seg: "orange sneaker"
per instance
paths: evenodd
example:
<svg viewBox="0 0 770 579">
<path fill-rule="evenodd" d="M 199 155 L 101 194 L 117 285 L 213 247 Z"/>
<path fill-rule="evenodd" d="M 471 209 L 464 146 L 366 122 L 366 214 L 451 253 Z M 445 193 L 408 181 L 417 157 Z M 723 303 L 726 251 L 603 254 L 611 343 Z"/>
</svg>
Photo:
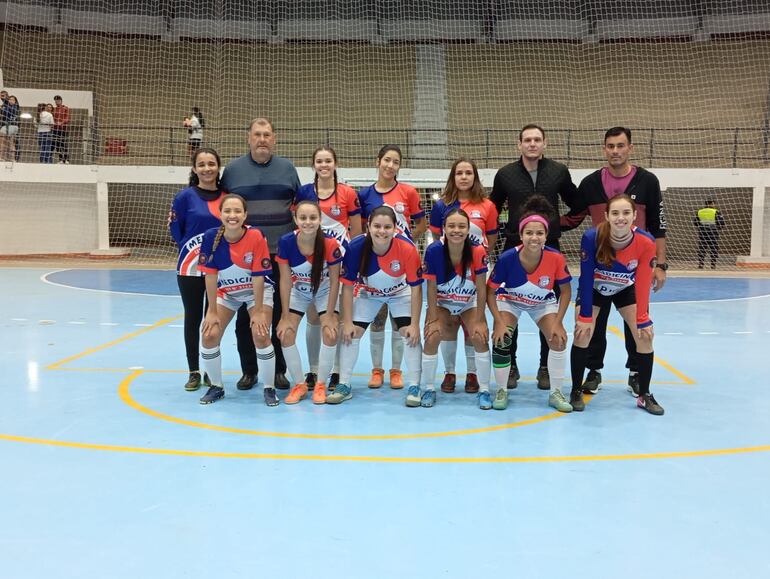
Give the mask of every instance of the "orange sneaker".
<svg viewBox="0 0 770 579">
<path fill-rule="evenodd" d="M 375 368 L 372 370 L 372 374 L 367 387 L 374 389 L 379 388 L 383 385 L 385 371 L 381 368 Z"/>
<path fill-rule="evenodd" d="M 390 371 L 390 387 L 393 389 L 402 389 L 404 386 L 402 372 L 402 370 L 392 369 Z"/>
<path fill-rule="evenodd" d="M 313 390 L 312 397 L 312 402 L 315 404 L 326 404 L 326 387 L 324 383 L 320 382 L 316 382 Z"/>
<path fill-rule="evenodd" d="M 295 385 L 290 392 L 286 397 L 284 401 L 287 404 L 296 404 L 307 396 L 308 391 L 306 383 L 301 383 Z"/>
</svg>

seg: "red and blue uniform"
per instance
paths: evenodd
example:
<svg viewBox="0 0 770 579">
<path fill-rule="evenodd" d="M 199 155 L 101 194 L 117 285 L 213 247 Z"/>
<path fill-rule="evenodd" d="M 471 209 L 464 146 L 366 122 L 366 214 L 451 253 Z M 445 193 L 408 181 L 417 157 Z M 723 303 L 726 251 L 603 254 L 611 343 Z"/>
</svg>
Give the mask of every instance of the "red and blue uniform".
<svg viewBox="0 0 770 579">
<path fill-rule="evenodd" d="M 279 240 L 278 251 L 276 258 L 276 262 L 288 264 L 291 271 L 292 289 L 305 293 L 311 294 L 311 274 L 313 262 L 313 255 L 307 256 L 300 251 L 298 244 L 298 238 L 299 230 L 283 235 Z M 328 267 L 340 263 L 343 258 L 342 249 L 336 237 L 324 236 L 325 251 L 324 256 L 325 262 L 317 294 L 328 292 L 329 280 Z"/>
<path fill-rule="evenodd" d="M 553 305 L 558 303 L 554 290 L 555 283 L 561 285 L 570 282 L 572 278 L 568 270 L 565 258 L 560 252 L 547 246 L 544 247 L 540 262 L 532 273 L 527 272 L 520 260 L 520 253 L 524 247 L 520 245 L 504 252 L 499 258 L 488 281 L 488 286 L 496 290 L 496 299 L 501 302 L 508 303 L 523 311 L 532 310 L 547 305 Z"/>
<path fill-rule="evenodd" d="M 257 228 L 246 227 L 243 236 L 237 241 L 231 244 L 222 236 L 216 249 L 212 252 L 214 241 L 220 228 L 210 229 L 204 234 L 200 252 L 198 269 L 205 274 L 217 274 L 217 297 L 247 303 L 253 296 L 253 276 L 265 276 L 265 284 L 274 284 L 269 276 L 273 271 L 266 239 Z"/>
<path fill-rule="evenodd" d="M 475 283 L 477 275 L 485 274 L 488 270 L 488 260 L 487 253 L 482 245 L 472 245 L 472 262 L 463 279 L 460 264 L 449 270 L 446 263 L 444 249 L 444 242 L 439 239 L 430 244 L 426 250 L 424 261 L 424 278 L 436 282 L 438 305 L 448 310 L 451 315 L 457 315 L 475 303 L 477 292 Z"/>
<path fill-rule="evenodd" d="M 422 284 L 422 271 L 419 254 L 413 243 L 406 237 L 399 234 L 394 236 L 390 247 L 384 255 L 377 255 L 372 249 L 367 271 L 359 272 L 364 243 L 366 236 L 360 235 L 351 241 L 343 261 L 342 283 L 354 287 L 354 296 L 359 297 L 371 297 L 386 298 L 410 295 L 410 287 Z"/>
<path fill-rule="evenodd" d="M 334 194 L 326 199 L 319 199 L 314 183 L 303 185 L 299 190 L 295 198 L 295 205 L 301 201 L 306 200 L 318 203 L 322 213 L 321 226 L 325 234 L 335 237 L 344 248 L 350 239 L 349 234 L 350 216 L 361 214 L 361 208 L 358 195 L 353 188 L 345 184 L 338 183 Z"/>
<path fill-rule="evenodd" d="M 470 221 L 470 230 L 469 237 L 473 243 L 488 247 L 487 235 L 498 234 L 498 212 L 494 204 L 488 199 L 484 199 L 480 202 L 473 202 L 469 200 L 457 201 L 448 205 L 442 200 L 437 201 L 433 206 L 430 215 L 430 230 L 437 237 L 441 236 L 446 215 L 454 209 L 459 208 L 468 214 Z"/>
<path fill-rule="evenodd" d="M 411 241 L 411 220 L 419 220 L 425 216 L 425 212 L 422 207 L 420 196 L 416 189 L 410 185 L 397 182 L 394 187 L 382 194 L 376 190 L 375 184 L 360 190 L 358 194 L 363 218 L 367 219 L 376 208 L 385 205 L 389 206 L 396 212 L 396 228 L 398 232 L 403 234 Z"/>
<path fill-rule="evenodd" d="M 212 228 L 217 228 L 221 223 L 219 206 L 223 193 L 219 191 L 208 191 L 192 186 L 179 192 L 172 202 L 171 215 L 169 227 L 171 234 L 179 249 L 177 268 L 178 275 L 187 276 L 198 276 L 202 275 L 197 269 L 200 246 L 205 232 Z"/>
<path fill-rule="evenodd" d="M 627 246 L 616 251 L 610 268 L 596 261 L 597 243 L 597 228 L 591 228 L 584 233 L 581 242 L 581 270 L 579 282 L 579 298 L 580 308 L 578 317 L 579 321 L 591 323 L 593 315 L 593 290 L 604 296 L 611 296 L 633 286 L 636 299 L 637 315 L 637 328 L 644 328 L 653 324 L 649 316 L 649 302 L 656 256 L 655 238 L 645 231 L 632 227 L 633 238 Z"/>
</svg>

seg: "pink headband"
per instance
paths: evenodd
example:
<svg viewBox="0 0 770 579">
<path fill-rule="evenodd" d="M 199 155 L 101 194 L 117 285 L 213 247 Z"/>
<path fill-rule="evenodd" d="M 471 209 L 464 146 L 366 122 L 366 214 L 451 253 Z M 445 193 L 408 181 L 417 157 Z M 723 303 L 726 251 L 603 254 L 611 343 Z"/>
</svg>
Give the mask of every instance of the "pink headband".
<svg viewBox="0 0 770 579">
<path fill-rule="evenodd" d="M 519 234 L 521 235 L 525 226 L 529 223 L 533 222 L 537 222 L 543 224 L 547 233 L 549 229 L 549 225 L 547 220 L 543 217 L 539 215 L 535 214 L 527 217 L 521 220 L 519 224 Z"/>
</svg>

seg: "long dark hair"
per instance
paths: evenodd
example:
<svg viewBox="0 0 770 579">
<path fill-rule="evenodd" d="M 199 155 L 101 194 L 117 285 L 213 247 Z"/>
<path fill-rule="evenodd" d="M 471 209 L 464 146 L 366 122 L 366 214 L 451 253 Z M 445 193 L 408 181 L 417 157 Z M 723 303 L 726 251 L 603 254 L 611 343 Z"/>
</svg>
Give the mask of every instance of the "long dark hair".
<svg viewBox="0 0 770 579">
<path fill-rule="evenodd" d="M 208 257 L 207 262 L 210 262 L 213 258 L 215 252 L 222 239 L 225 229 L 224 222 L 219 227 L 213 243 L 211 253 Z M 222 196 L 219 205 L 220 212 L 225 202 L 230 199 L 239 199 L 245 212 L 247 211 L 247 202 L 243 197 L 237 194 L 230 193 Z"/>
<path fill-rule="evenodd" d="M 337 156 L 335 150 L 329 146 L 320 146 L 313 151 L 311 162 L 314 168 L 315 159 L 317 154 L 324 151 L 329 152 L 334 160 L 335 164 L 337 164 Z M 338 177 L 336 168 L 333 175 L 334 181 L 334 195 L 337 191 Z M 317 196 L 318 192 L 318 180 L 319 178 L 317 173 L 314 173 L 314 186 Z"/>
<path fill-rule="evenodd" d="M 361 278 L 365 277 L 370 261 L 373 246 L 373 242 L 369 228 L 367 226 L 367 231 L 363 246 L 360 264 L 359 265 L 359 275 Z M 386 205 L 382 205 L 373 210 L 369 216 L 368 223 L 370 224 L 375 217 L 382 215 L 389 217 L 392 221 L 395 227 L 397 223 L 395 211 L 390 207 Z"/>
<path fill-rule="evenodd" d="M 222 166 L 221 159 L 217 151 L 212 148 L 198 148 L 193 154 L 191 158 L 191 166 L 194 168 L 199 155 L 204 153 L 213 155 L 217 162 L 219 169 Z M 199 186 L 199 179 L 196 173 L 192 169 L 189 178 L 189 186 Z M 216 186 L 219 190 L 220 182 L 220 176 L 218 172 L 216 180 Z"/>
<path fill-rule="evenodd" d="M 446 205 L 450 205 L 459 199 L 459 191 L 457 188 L 455 180 L 455 172 L 459 164 L 464 163 L 470 164 L 473 170 L 474 176 L 474 182 L 472 187 L 469 192 L 471 201 L 475 203 L 481 202 L 486 196 L 483 187 L 481 183 L 477 165 L 473 160 L 463 157 L 459 157 L 453 164 L 450 170 L 447 182 L 442 193 L 442 199 Z"/>
<path fill-rule="evenodd" d="M 464 283 L 466 277 L 466 273 L 469 267 L 471 267 L 473 258 L 471 241 L 469 236 L 466 236 L 463 245 L 461 256 L 461 277 Z M 445 265 L 445 271 L 449 272 L 454 270 L 454 266 L 451 259 L 448 240 L 445 239 L 443 246 L 444 259 Z M 470 219 L 466 212 L 458 207 L 451 210 L 444 216 L 444 225 L 448 218 L 456 214 L 463 216 L 467 221 L 470 232 Z"/>
<path fill-rule="evenodd" d="M 597 247 L 596 258 L 597 262 L 607 267 L 611 267 L 615 256 L 615 251 L 611 245 L 611 227 L 609 221 L 606 220 L 597 226 L 596 247 Z M 629 196 L 625 194 L 621 194 L 614 197 L 607 202 L 605 211 L 609 213 L 611 205 L 619 200 L 623 200 L 629 202 L 633 210 L 636 211 L 636 205 L 633 199 Z"/>
<path fill-rule="evenodd" d="M 325 263 L 325 237 L 321 228 L 319 219 L 319 227 L 316 233 L 314 244 L 312 267 L 311 268 L 311 290 L 314 295 L 317 292 L 321 282 L 321 278 Z M 318 212 L 320 219 L 321 215 L 321 210 L 318 204 L 309 200 L 302 200 L 296 205 L 295 212 L 295 216 L 301 206 L 308 205 L 314 207 Z"/>
</svg>

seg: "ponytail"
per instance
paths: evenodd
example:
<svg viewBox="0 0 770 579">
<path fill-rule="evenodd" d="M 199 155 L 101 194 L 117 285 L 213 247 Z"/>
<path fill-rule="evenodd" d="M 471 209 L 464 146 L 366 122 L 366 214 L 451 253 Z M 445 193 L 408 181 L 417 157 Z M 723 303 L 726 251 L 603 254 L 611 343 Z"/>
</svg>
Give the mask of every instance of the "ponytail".
<svg viewBox="0 0 770 579">
<path fill-rule="evenodd" d="M 207 263 L 211 262 L 218 246 L 223 236 L 225 228 L 225 226 L 223 223 L 218 229 L 215 237 L 211 252 L 207 259 Z"/>
<path fill-rule="evenodd" d="M 596 247 L 597 248 L 596 257 L 597 262 L 607 267 L 611 267 L 615 256 L 615 252 L 611 245 L 610 234 L 610 226 L 609 222 L 605 221 L 597 226 Z"/>
<path fill-rule="evenodd" d="M 325 265 L 325 236 L 320 227 L 316 234 L 311 272 L 311 289 L 313 294 L 315 295 L 320 285 L 322 275 Z"/>
</svg>

